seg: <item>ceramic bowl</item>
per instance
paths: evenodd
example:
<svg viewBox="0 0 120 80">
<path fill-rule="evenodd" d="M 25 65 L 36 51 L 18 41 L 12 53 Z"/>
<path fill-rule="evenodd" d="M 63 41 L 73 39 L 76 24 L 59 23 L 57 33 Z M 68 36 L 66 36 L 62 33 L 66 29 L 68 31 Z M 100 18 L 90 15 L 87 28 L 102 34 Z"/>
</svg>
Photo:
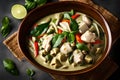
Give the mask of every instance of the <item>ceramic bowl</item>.
<svg viewBox="0 0 120 80">
<path fill-rule="evenodd" d="M 19 27 L 18 34 L 18 41 L 19 47 L 22 52 L 27 60 L 29 61 L 35 66 L 40 69 L 45 71 L 49 73 L 64 75 L 74 75 L 86 73 L 92 70 L 93 70 L 99 66 L 104 60 L 108 55 L 111 47 L 112 41 L 111 33 L 108 25 L 106 21 L 102 15 L 101 16 L 100 12 L 95 9 L 87 4 L 82 3 L 73 1 L 63 1 L 61 2 L 49 3 L 41 7 L 36 8 L 30 12 L 28 14 L 23 20 L 20 25 Z M 35 23 L 42 18 L 46 16 L 54 13 L 66 11 L 70 11 L 72 8 L 73 10 L 87 14 L 89 16 L 90 16 L 100 23 L 105 32 L 107 40 L 106 47 L 104 53 L 102 53 L 102 57 L 92 66 L 81 70 L 71 71 L 59 71 L 51 69 L 49 69 L 41 65 L 34 60 L 30 55 L 29 51 L 27 50 L 25 41 L 27 36 L 28 36 L 30 29 L 34 23 Z"/>
</svg>

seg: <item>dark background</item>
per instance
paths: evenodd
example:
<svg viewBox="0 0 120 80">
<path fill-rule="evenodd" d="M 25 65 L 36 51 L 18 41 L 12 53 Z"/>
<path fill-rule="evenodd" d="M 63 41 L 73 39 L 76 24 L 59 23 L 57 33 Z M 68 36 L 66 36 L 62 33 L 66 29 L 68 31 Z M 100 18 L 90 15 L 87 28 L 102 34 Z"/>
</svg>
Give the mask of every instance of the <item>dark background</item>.
<svg viewBox="0 0 120 80">
<path fill-rule="evenodd" d="M 27 61 L 25 60 L 21 62 L 19 62 L 3 44 L 4 43 L 2 43 L 5 39 L 7 39 L 2 37 L 1 32 L 0 35 L 0 80 L 29 80 L 28 74 L 27 76 L 25 69 L 30 68 L 34 70 L 36 72 L 34 76 L 33 76 L 35 80 L 53 80 L 49 74 L 43 71 L 39 70 L 32 65 Z M 16 31 L 17 31 L 19 25 L 21 21 L 22 20 L 18 20 L 14 18 L 13 18 L 10 11 L 13 4 L 19 3 L 20 4 L 24 4 L 24 0 L 0 0 L 0 27 L 1 25 L 1 21 L 4 16 L 8 16 L 9 17 L 11 21 L 10 25 L 12 25 L 12 30 L 10 34 L 7 36 L 9 36 Z M 120 4 L 120 0 L 93 0 L 95 3 L 102 6 L 108 10 L 112 13 L 117 17 L 120 19 L 120 10 L 119 6 Z M 5 71 L 5 70 L 2 63 L 3 60 L 5 59 L 8 58 L 12 59 L 15 63 L 19 70 L 20 74 L 19 76 L 14 76 Z M 120 43 L 120 39 L 118 39 L 114 45 L 113 45 L 110 53 L 110 57 L 120 66 L 120 48 L 119 50 Z M 115 72 L 108 80 L 120 80 L 120 68 L 118 68 Z M 50 0 L 47 2 L 54 2 L 59 0 Z"/>
</svg>

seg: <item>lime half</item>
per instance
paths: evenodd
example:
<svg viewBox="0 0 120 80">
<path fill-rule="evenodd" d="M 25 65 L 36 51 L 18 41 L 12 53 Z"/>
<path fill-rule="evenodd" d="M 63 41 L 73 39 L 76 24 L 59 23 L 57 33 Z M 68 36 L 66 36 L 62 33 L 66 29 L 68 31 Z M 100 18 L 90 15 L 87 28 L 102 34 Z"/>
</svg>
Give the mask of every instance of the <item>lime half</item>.
<svg viewBox="0 0 120 80">
<path fill-rule="evenodd" d="M 13 17 L 17 19 L 22 19 L 27 15 L 27 11 L 25 7 L 23 5 L 19 4 L 16 4 L 12 6 L 11 11 Z"/>
</svg>

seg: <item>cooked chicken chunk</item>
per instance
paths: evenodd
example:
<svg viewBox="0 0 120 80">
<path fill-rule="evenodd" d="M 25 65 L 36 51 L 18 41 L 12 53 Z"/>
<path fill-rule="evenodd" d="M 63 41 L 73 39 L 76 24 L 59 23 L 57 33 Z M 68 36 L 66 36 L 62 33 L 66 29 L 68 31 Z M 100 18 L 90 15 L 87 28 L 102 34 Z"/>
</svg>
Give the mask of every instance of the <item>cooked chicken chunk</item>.
<svg viewBox="0 0 120 80">
<path fill-rule="evenodd" d="M 60 52 L 61 52 L 67 55 L 68 53 L 72 52 L 73 48 L 72 50 L 72 47 L 71 47 L 69 42 L 64 43 L 61 47 L 60 50 Z"/>
<path fill-rule="evenodd" d="M 56 56 L 59 51 L 59 48 L 54 48 L 50 51 L 50 55 L 55 56 Z"/>
<path fill-rule="evenodd" d="M 91 63 L 93 59 L 90 55 L 86 55 L 85 58 L 85 60 L 87 63 Z"/>
<path fill-rule="evenodd" d="M 88 15 L 82 15 L 82 20 L 89 26 L 91 24 L 91 20 L 86 16 Z"/>
<path fill-rule="evenodd" d="M 71 31 L 69 24 L 66 22 L 60 22 L 59 25 L 60 23 L 60 27 L 57 27 L 64 31 Z"/>
<path fill-rule="evenodd" d="M 53 34 L 51 34 L 49 35 L 44 37 L 44 38 L 42 46 L 45 50 L 47 53 L 49 51 L 51 47 L 50 42 L 52 40 Z"/>
<path fill-rule="evenodd" d="M 77 64 L 82 62 L 83 60 L 84 55 L 82 54 L 81 50 L 76 49 L 73 53 L 73 61 Z"/>
<path fill-rule="evenodd" d="M 89 32 L 91 31 L 87 31 L 81 36 L 81 40 L 82 40 L 88 43 L 93 42 L 95 42 L 96 37 L 95 33 Z"/>
<path fill-rule="evenodd" d="M 62 65 L 58 59 L 54 58 L 53 58 L 50 64 L 50 65 L 56 69 L 56 68 L 60 68 Z"/>
<path fill-rule="evenodd" d="M 59 52 L 57 56 L 58 58 L 61 62 L 65 62 L 67 60 L 67 56 L 64 54 L 60 52 Z"/>
<path fill-rule="evenodd" d="M 82 33 L 86 32 L 89 28 L 87 24 L 83 21 L 79 24 L 79 32 Z"/>
</svg>

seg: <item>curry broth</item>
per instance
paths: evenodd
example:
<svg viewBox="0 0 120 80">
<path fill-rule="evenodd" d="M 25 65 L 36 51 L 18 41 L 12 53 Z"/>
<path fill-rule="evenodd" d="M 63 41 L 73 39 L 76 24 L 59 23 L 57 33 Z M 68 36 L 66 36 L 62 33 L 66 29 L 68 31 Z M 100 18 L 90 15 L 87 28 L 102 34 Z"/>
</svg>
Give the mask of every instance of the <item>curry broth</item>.
<svg viewBox="0 0 120 80">
<path fill-rule="evenodd" d="M 50 49 L 44 56 L 44 54 L 41 54 L 41 49 L 42 51 L 44 49 L 42 46 L 42 50 L 41 47 L 44 43 L 41 42 L 45 42 L 44 39 L 42 40 L 43 37 L 47 37 L 46 36 L 42 36 L 41 39 L 40 43 L 38 43 L 39 49 L 39 53 L 37 57 L 35 57 L 35 52 L 34 41 L 39 40 L 37 39 L 33 36 L 32 41 L 31 38 L 28 42 L 29 47 L 28 45 L 28 47 L 31 55 L 36 61 L 37 62 L 41 65 L 48 68 L 55 70 L 66 71 L 72 71 L 84 69 L 92 65 L 94 65 L 94 64 L 98 59 L 99 61 L 99 59 L 104 51 L 104 50 L 106 46 L 106 38 L 103 30 L 101 26 L 97 21 L 92 18 L 88 16 L 86 17 L 90 19 L 88 20 L 91 20 L 91 23 L 86 31 L 82 33 L 78 32 L 81 34 L 86 34 L 84 33 L 88 31 L 94 33 L 97 37 L 96 36 L 95 40 L 100 39 L 100 44 L 99 41 L 95 43 L 93 40 L 93 42 L 89 42 L 83 41 L 85 42 L 81 43 L 87 45 L 88 49 L 89 50 L 85 49 L 87 51 L 83 51 L 85 50 L 78 47 L 77 46 L 72 47 L 71 46 L 71 42 L 66 41 L 63 43 L 62 43 L 58 46 L 56 47 L 59 49 L 57 53 L 54 55 L 52 55 L 52 59 L 50 61 L 46 61 L 45 55 L 46 56 L 48 54 L 50 54 L 51 57 L 51 51 L 53 47 L 52 45 Z M 35 26 L 37 24 L 38 25 L 43 24 L 47 22 L 51 19 L 53 19 L 50 21 L 53 21 L 57 18 L 54 16 L 58 15 L 60 16 L 64 14 L 66 12 L 62 12 L 58 13 L 52 14 L 41 19 L 36 23 L 35 22 Z M 74 51 L 69 51 L 71 52 L 63 54 L 65 52 L 63 50 L 63 53 L 59 52 L 62 50 L 61 48 L 65 43 L 69 45 L 72 49 Z M 80 16 L 75 19 L 75 20 L 79 27 L 82 23 L 82 18 L 81 16 L 85 15 L 85 14 L 78 12 L 75 13 L 80 14 Z M 80 55 L 82 55 L 83 62 L 79 61 L 81 60 L 76 60 L 75 57 L 76 55 L 80 56 L 81 57 Z M 66 58 L 67 58 L 65 61 L 61 61 L 59 56 L 61 56 L 62 53 L 65 57 Z M 61 25 L 58 23 L 61 22 L 61 18 L 63 19 L 63 16 L 59 19 L 57 26 L 56 24 L 56 27 Z M 76 53 L 74 55 L 72 54 L 76 51 L 75 50 L 83 54 L 79 54 L 79 55 Z M 70 58 L 70 57 L 67 56 L 74 56 L 72 58 L 72 62 L 70 62 L 68 58 Z M 52 37 L 54 37 L 57 33 L 58 32 L 54 32 Z M 51 25 L 50 24 L 49 27 L 45 33 L 43 34 L 46 34 Z M 77 43 L 80 44 L 77 42 L 76 41 L 76 37 L 74 41 L 75 42 L 75 46 Z M 58 59 L 58 65 L 56 68 L 55 66 L 57 62 Z M 54 64 L 52 64 L 52 60 L 53 61 Z M 55 60 L 54 62 L 53 60 L 54 58 Z M 71 34 L 70 32 L 68 35 Z M 50 39 L 53 40 L 53 39 L 54 38 Z M 88 24 L 83 24 L 86 25 Z M 51 41 L 50 44 L 51 46 Z M 92 57 L 92 61 L 91 59 Z M 94 24 L 96 25 L 93 25 Z M 52 25 L 53 26 L 55 25 Z M 55 27 L 52 27 L 53 28 Z M 84 40 L 84 37 L 83 38 Z"/>
</svg>

